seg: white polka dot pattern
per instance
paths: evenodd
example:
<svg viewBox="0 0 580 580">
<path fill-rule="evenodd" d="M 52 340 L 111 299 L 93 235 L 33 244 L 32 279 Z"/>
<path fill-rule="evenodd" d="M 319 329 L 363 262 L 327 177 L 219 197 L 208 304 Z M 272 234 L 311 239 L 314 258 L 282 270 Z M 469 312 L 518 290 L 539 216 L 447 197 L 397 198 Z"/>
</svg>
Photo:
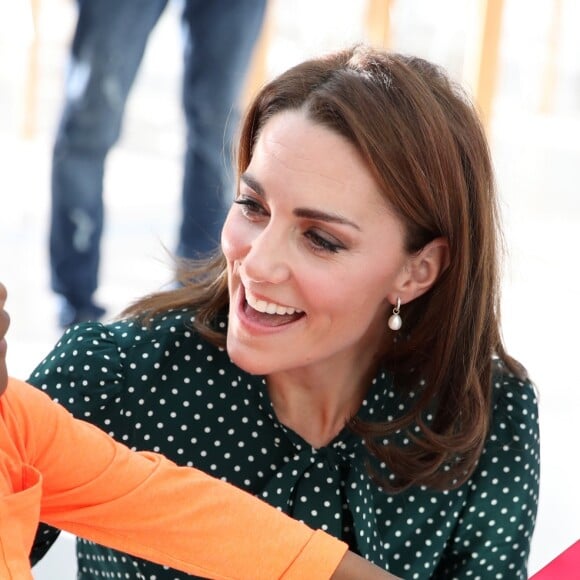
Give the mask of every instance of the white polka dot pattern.
<svg viewBox="0 0 580 580">
<path fill-rule="evenodd" d="M 377 564 L 406 579 L 450 578 L 526 578 L 526 563 L 537 509 L 539 468 L 539 448 L 537 406 L 532 385 L 518 381 L 501 367 L 496 375 L 492 431 L 478 466 L 471 479 L 458 489 L 439 493 L 419 486 L 396 495 L 380 492 L 367 473 L 363 443 L 347 429 L 325 448 L 315 449 L 277 421 L 262 378 L 248 375 L 231 363 L 224 351 L 207 343 L 191 330 L 189 313 L 173 312 L 146 329 L 129 320 L 106 326 L 90 322 L 67 331 L 50 355 L 33 371 L 30 381 L 69 408 L 74 415 L 92 422 L 135 449 L 159 451 L 178 463 L 195 466 L 247 490 L 298 519 L 346 540 L 352 548 Z M 78 541 L 79 578 L 177 579 L 191 577 L 84 541 Z M 400 400 L 387 373 L 379 373 L 359 413 L 365 419 L 389 420 L 404 410 L 409 401 Z M 409 440 L 401 433 L 400 445 Z M 374 461 L 375 469 L 386 469 Z"/>
</svg>

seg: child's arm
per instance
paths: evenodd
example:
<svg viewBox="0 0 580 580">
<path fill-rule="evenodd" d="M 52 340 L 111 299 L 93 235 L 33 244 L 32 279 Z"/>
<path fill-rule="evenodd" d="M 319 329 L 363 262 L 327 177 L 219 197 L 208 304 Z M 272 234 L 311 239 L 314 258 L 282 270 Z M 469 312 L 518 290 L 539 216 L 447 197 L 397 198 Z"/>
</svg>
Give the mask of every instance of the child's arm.
<svg viewBox="0 0 580 580">
<path fill-rule="evenodd" d="M 315 532 L 245 492 L 196 470 L 177 466 L 160 455 L 132 452 L 90 424 L 73 419 L 71 415 L 41 392 L 21 382 L 11 381 L 3 405 L 6 424 L 22 441 L 27 461 L 38 474 L 42 487 L 40 520 L 105 545 L 194 574 L 212 578 L 286 578 L 330 578 L 339 565 L 347 549 L 345 544 L 320 531 Z M 344 560 L 336 578 L 357 578 L 362 570 L 374 568 L 378 578 L 389 578 L 387 574 L 353 555 Z M 34 474 L 28 474 L 30 488 L 34 487 Z"/>
</svg>

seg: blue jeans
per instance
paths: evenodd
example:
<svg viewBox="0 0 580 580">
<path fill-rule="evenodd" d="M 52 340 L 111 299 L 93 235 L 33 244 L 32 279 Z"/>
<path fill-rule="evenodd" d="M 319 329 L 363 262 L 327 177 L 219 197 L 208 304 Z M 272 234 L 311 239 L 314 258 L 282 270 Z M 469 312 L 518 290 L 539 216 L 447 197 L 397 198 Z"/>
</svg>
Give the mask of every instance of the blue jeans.
<svg viewBox="0 0 580 580">
<path fill-rule="evenodd" d="M 75 308 L 82 309 L 92 306 L 92 296 L 97 288 L 104 212 L 103 185 L 105 158 L 119 137 L 127 98 L 142 59 L 149 36 L 169 0 L 78 0 L 78 19 L 71 50 L 65 102 L 53 150 L 50 244 L 51 288 Z M 239 121 L 237 108 L 253 49 L 262 25 L 266 0 L 183 0 L 182 20 L 184 43 L 182 101 L 187 128 L 181 221 L 178 240 L 177 254 L 184 257 L 194 257 L 215 248 L 219 241 L 221 227 L 231 199 L 233 182 L 230 160 L 231 142 Z"/>
</svg>

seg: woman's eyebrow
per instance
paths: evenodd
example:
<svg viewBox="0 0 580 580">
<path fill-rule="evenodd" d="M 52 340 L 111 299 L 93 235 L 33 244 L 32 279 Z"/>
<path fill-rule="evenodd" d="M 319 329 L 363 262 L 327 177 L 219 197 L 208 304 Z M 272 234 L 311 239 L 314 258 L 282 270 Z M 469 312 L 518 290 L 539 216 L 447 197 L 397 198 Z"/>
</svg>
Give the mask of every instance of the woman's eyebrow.
<svg viewBox="0 0 580 580">
<path fill-rule="evenodd" d="M 292 213 L 297 217 L 350 226 L 359 231 L 361 231 L 361 229 L 358 225 L 344 217 L 334 213 L 308 208 L 296 208 Z M 251 175 L 247 173 L 242 173 L 240 179 L 258 195 L 261 197 L 265 197 L 265 191 L 259 182 Z"/>
<path fill-rule="evenodd" d="M 344 217 L 336 214 L 308 208 L 297 208 L 292 212 L 297 217 L 338 224 L 350 226 L 359 231 L 361 231 L 361 229 L 358 225 Z"/>
</svg>

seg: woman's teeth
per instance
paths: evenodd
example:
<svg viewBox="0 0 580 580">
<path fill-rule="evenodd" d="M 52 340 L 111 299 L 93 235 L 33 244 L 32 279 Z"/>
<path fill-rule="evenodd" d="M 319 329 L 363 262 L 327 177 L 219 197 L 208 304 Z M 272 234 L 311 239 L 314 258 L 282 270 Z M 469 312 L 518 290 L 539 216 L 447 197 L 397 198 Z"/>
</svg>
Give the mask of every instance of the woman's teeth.
<svg viewBox="0 0 580 580">
<path fill-rule="evenodd" d="M 251 307 L 257 311 L 262 313 L 282 315 L 291 315 L 297 313 L 301 313 L 302 311 L 298 309 L 292 307 L 284 306 L 278 304 L 267 302 L 263 300 L 256 299 L 250 295 L 246 293 L 246 299 L 248 303 Z"/>
</svg>

